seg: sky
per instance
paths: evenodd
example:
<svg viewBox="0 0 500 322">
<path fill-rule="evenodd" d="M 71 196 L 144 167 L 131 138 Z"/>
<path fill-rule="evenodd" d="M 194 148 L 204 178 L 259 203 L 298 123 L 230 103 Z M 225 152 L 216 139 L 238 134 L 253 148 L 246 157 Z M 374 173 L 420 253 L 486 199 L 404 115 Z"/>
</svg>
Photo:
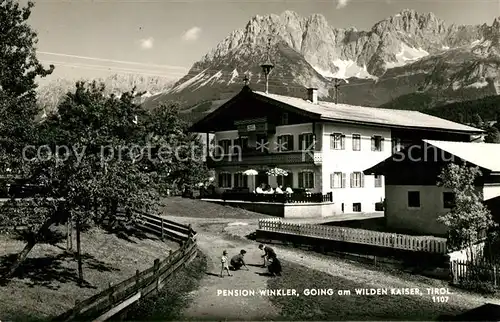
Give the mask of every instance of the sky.
<svg viewBox="0 0 500 322">
<path fill-rule="evenodd" d="M 187 73 L 191 65 L 236 29 L 244 28 L 247 22 L 255 15 L 279 14 L 286 10 L 292 10 L 303 16 L 319 13 L 323 14 L 332 26 L 342 28 L 355 27 L 359 30 L 368 30 L 377 22 L 397 13 L 406 8 L 413 9 L 423 13 L 432 12 L 450 24 L 491 24 L 494 18 L 500 16 L 500 0 L 288 0 L 95 0 L 36 0 L 29 22 L 38 33 L 38 57 L 45 64 L 55 64 L 56 70 L 46 81 L 56 78 L 90 78 L 103 77 L 112 73 L 131 73 L 177 79 Z M 23 4 L 28 0 L 19 0 Z"/>
</svg>

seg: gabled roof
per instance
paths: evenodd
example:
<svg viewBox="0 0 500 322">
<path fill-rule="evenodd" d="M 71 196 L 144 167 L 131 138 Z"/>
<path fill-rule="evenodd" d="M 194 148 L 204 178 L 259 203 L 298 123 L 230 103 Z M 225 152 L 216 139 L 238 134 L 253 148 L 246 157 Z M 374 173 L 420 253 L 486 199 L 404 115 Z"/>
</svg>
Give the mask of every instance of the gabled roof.
<svg viewBox="0 0 500 322">
<path fill-rule="evenodd" d="M 431 129 L 450 131 L 477 133 L 482 133 L 482 130 L 426 114 L 417 111 L 405 110 L 387 109 L 371 107 L 366 107 L 343 104 L 338 104 L 320 101 L 316 104 L 300 98 L 291 97 L 254 91 L 254 94 L 262 96 L 284 103 L 302 110 L 317 114 L 324 120 L 353 123 L 361 123 L 383 125 L 390 127 L 401 127 Z"/>
<path fill-rule="evenodd" d="M 451 132 L 467 134 L 479 134 L 485 132 L 479 129 L 415 111 L 377 108 L 373 107 L 367 107 L 319 101 L 314 103 L 304 99 L 256 91 L 252 91 L 247 85 L 242 90 L 242 91 L 208 115 L 191 126 L 190 130 L 195 132 L 207 122 L 213 119 L 223 111 L 231 107 L 240 99 L 253 98 L 279 106 L 280 108 L 292 110 L 310 118 L 319 120 L 353 124 L 358 124 L 396 128 L 416 129 Z"/>
<path fill-rule="evenodd" d="M 500 172 L 500 144 L 490 143 L 476 143 L 462 142 L 446 141 L 424 140 L 423 141 L 440 149 L 458 157 L 463 160 L 485 169 L 495 172 Z"/>
</svg>

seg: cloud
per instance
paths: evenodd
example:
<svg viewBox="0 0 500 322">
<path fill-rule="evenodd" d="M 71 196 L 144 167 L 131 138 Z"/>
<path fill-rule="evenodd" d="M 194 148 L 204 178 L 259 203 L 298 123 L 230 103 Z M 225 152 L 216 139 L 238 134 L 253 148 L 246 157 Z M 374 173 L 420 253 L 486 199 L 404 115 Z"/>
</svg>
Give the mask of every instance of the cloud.
<svg viewBox="0 0 500 322">
<path fill-rule="evenodd" d="M 196 41 L 199 37 L 201 32 L 201 28 L 195 26 L 186 31 L 182 36 L 182 39 L 185 41 Z"/>
<path fill-rule="evenodd" d="M 351 0 L 337 0 L 337 7 L 335 8 L 340 9 L 346 7 L 348 3 Z"/>
<path fill-rule="evenodd" d="M 153 48 L 154 44 L 154 38 L 150 37 L 149 38 L 141 39 L 140 42 L 140 47 L 145 50 Z"/>
</svg>

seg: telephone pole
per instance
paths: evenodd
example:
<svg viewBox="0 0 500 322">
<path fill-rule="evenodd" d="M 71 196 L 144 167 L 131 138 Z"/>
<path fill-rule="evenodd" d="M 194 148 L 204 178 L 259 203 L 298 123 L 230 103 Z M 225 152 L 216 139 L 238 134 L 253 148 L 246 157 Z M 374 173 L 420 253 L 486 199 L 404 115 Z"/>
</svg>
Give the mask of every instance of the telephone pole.
<svg viewBox="0 0 500 322">
<path fill-rule="evenodd" d="M 341 84 L 341 79 L 337 78 L 335 78 L 334 77 L 333 82 L 335 97 L 335 101 L 334 99 L 335 104 L 338 104 L 339 90 L 339 88 Z"/>
</svg>

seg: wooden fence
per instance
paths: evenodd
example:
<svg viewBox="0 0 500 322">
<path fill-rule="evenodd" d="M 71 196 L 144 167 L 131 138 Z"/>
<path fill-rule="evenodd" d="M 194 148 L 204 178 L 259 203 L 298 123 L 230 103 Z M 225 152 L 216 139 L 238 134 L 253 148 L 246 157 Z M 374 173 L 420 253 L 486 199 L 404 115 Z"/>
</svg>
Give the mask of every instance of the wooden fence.
<svg viewBox="0 0 500 322">
<path fill-rule="evenodd" d="M 329 240 L 385 247 L 406 250 L 443 254 L 447 253 L 447 239 L 431 236 L 415 236 L 382 232 L 360 229 L 330 226 L 310 224 L 300 224 L 288 223 L 278 219 L 259 219 L 259 230 L 301 236 L 311 237 Z"/>
<path fill-rule="evenodd" d="M 222 200 L 235 201 L 263 202 L 282 203 L 313 203 L 332 202 L 333 199 L 332 192 L 329 192 L 325 194 L 319 193 L 295 193 L 289 194 L 285 193 L 281 194 L 243 193 L 222 193 L 220 197 Z M 206 198 L 211 198 L 207 196 Z"/>
<path fill-rule="evenodd" d="M 162 239 L 167 238 L 173 240 L 177 242 L 182 243 L 191 235 L 193 236 L 197 234 L 191 227 L 191 225 L 186 225 L 182 224 L 169 220 L 163 218 L 159 216 L 149 214 L 141 211 L 135 210 L 139 217 L 136 224 L 139 228 L 152 232 L 161 237 Z"/>
<path fill-rule="evenodd" d="M 181 248 L 174 252 L 171 251 L 168 257 L 162 261 L 156 259 L 151 267 L 141 272 L 137 270 L 135 275 L 124 281 L 116 285 L 112 285 L 107 289 L 81 302 L 77 302 L 73 308 L 59 316 L 53 319 L 53 321 L 72 321 L 76 320 L 95 321 L 105 321 L 140 299 L 160 290 L 165 284 L 168 278 L 180 268 L 185 266 L 195 258 L 197 254 L 197 248 L 194 238 L 188 238 Z"/>
<path fill-rule="evenodd" d="M 469 261 L 463 260 L 455 260 L 450 262 L 450 272 L 453 284 L 459 284 L 465 282 L 475 281 L 486 282 L 492 283 L 494 287 L 497 287 L 497 276 L 499 269 L 499 264 L 473 263 Z"/>
</svg>

